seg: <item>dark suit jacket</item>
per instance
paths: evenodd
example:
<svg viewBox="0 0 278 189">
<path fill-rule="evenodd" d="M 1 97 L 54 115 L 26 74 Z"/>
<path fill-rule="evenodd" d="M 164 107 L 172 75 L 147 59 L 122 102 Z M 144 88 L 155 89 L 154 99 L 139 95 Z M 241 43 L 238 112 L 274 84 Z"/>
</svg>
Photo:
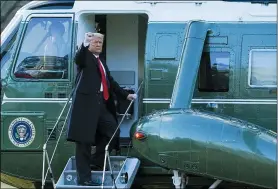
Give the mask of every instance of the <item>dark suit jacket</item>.
<svg viewBox="0 0 278 189">
<path fill-rule="evenodd" d="M 95 136 L 97 125 L 98 119 L 100 112 L 99 92 L 101 84 L 101 75 L 98 67 L 97 60 L 93 54 L 88 50 L 88 47 L 84 47 L 83 43 L 76 53 L 75 62 L 78 66 L 80 71 L 81 71 L 78 79 L 76 85 L 76 90 L 73 96 L 72 107 L 69 114 L 68 131 L 67 140 L 77 142 L 95 143 Z M 128 93 L 120 87 L 110 74 L 110 72 L 105 62 L 106 61 L 101 60 L 105 70 L 108 79 L 109 85 L 109 98 L 107 104 L 108 110 L 112 113 L 116 120 L 116 109 L 114 101 L 113 94 L 114 93 L 119 97 L 126 99 L 128 95 Z"/>
</svg>

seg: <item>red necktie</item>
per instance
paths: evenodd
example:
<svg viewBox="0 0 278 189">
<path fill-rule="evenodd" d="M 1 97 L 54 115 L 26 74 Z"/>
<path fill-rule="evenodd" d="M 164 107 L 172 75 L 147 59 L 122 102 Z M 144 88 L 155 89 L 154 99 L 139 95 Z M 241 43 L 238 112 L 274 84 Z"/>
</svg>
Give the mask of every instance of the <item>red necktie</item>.
<svg viewBox="0 0 278 189">
<path fill-rule="evenodd" d="M 100 61 L 99 57 L 97 58 L 98 62 L 99 69 L 101 73 L 102 82 L 103 90 L 103 95 L 105 100 L 107 100 L 109 97 L 108 89 L 105 75 L 103 68 Z"/>
</svg>

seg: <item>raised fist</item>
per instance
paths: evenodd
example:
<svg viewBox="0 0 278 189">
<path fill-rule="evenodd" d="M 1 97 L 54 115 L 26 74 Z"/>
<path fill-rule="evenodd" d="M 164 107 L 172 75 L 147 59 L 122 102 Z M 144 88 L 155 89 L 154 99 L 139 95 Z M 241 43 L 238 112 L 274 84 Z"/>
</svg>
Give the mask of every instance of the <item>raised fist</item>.
<svg viewBox="0 0 278 189">
<path fill-rule="evenodd" d="M 92 32 L 88 32 L 86 33 L 85 34 L 84 43 L 90 44 L 89 43 L 91 42 L 93 35 L 93 33 Z"/>
</svg>

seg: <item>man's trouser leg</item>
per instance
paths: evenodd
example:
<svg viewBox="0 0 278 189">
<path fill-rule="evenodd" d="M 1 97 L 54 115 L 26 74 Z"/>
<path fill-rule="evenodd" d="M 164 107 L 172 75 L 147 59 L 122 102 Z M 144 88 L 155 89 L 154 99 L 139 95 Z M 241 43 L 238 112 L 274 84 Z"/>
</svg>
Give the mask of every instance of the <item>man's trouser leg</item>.
<svg viewBox="0 0 278 189">
<path fill-rule="evenodd" d="M 76 154 L 75 156 L 76 160 L 77 178 L 78 183 L 81 184 L 88 181 L 91 181 L 91 173 L 90 164 L 91 150 L 91 146 L 90 144 L 82 143 L 76 143 Z"/>
<path fill-rule="evenodd" d="M 104 103 L 101 109 L 101 115 L 99 119 L 97 131 L 96 136 L 96 149 L 95 154 L 93 154 L 91 163 L 95 166 L 99 167 L 99 168 L 103 169 L 104 163 L 105 152 L 105 148 L 111 138 L 117 127 L 118 126 L 116 121 L 112 114 L 108 111 Z M 117 140 L 117 137 L 119 137 L 119 129 L 118 131 L 114 138 L 110 144 L 109 148 L 109 152 L 110 152 L 115 148 Z"/>
</svg>

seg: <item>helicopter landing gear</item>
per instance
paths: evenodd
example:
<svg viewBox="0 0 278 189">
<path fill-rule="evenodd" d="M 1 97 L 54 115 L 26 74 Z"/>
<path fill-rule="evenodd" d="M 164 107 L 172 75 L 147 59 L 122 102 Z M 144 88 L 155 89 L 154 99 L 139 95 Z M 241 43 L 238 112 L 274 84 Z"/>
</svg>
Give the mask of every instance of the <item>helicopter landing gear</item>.
<svg viewBox="0 0 278 189">
<path fill-rule="evenodd" d="M 174 176 L 172 177 L 173 181 L 173 185 L 174 184 L 176 189 L 185 189 L 187 184 L 188 184 L 188 178 L 185 174 L 180 172 L 177 170 L 173 170 Z"/>
</svg>

